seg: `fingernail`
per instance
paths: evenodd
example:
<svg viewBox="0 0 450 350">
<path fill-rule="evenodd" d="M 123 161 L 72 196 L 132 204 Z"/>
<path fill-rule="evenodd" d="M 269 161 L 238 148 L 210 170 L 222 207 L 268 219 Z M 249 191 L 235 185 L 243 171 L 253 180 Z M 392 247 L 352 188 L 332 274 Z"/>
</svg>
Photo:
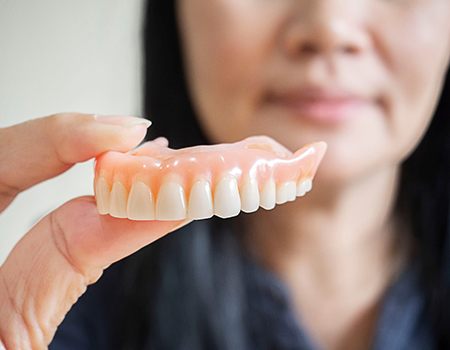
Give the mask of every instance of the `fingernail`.
<svg viewBox="0 0 450 350">
<path fill-rule="evenodd" d="M 94 115 L 94 119 L 99 122 L 107 124 L 118 125 L 126 127 L 145 126 L 147 129 L 152 123 L 152 122 L 146 119 L 141 117 L 127 116 L 110 116 L 98 115 Z"/>
</svg>

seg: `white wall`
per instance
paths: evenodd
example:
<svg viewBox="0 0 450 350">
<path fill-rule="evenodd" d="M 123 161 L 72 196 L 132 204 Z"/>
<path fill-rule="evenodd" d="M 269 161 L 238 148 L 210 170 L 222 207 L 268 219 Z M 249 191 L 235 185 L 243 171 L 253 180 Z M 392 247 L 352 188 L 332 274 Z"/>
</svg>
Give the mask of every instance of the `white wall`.
<svg viewBox="0 0 450 350">
<path fill-rule="evenodd" d="M 0 0 L 0 127 L 10 125 L 30 118 L 68 111 L 93 112 L 100 114 L 114 114 L 141 115 L 141 28 L 144 0 Z M 0 214 L 0 264 L 20 237 L 43 215 L 69 199 L 81 195 L 93 193 L 92 186 L 93 175 L 92 162 L 86 162 L 55 179 L 48 181 L 21 194 L 6 211 Z"/>
</svg>

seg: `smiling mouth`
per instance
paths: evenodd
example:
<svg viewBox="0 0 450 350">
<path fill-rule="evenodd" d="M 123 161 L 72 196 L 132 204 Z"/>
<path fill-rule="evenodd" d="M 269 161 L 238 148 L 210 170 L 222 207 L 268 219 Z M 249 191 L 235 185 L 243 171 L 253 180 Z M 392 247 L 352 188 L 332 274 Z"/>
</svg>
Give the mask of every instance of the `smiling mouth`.
<svg viewBox="0 0 450 350">
<path fill-rule="evenodd" d="M 301 119 L 324 124 L 339 124 L 364 115 L 368 109 L 373 109 L 376 105 L 375 101 L 370 98 L 336 89 L 293 89 L 279 93 L 273 93 L 268 95 L 266 100 L 270 106 L 279 109 L 297 119 Z"/>
</svg>

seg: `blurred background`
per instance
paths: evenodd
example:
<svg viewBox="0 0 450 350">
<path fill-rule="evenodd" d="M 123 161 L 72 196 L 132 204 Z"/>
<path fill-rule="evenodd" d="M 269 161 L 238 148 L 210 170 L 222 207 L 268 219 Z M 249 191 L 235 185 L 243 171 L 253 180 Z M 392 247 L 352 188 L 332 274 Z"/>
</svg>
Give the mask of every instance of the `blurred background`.
<svg viewBox="0 0 450 350">
<path fill-rule="evenodd" d="M 32 118 L 62 112 L 79 112 L 105 114 L 141 115 L 142 88 L 141 73 L 141 25 L 144 0 L 42 0 L 38 1 L 20 0 L 0 0 L 0 128 Z M 19 195 L 12 204 L 0 216 L 0 263 L 2 263 L 16 242 L 44 215 L 71 198 L 93 193 L 93 162 L 89 161 L 73 168 L 65 174 L 34 187 Z"/>
</svg>

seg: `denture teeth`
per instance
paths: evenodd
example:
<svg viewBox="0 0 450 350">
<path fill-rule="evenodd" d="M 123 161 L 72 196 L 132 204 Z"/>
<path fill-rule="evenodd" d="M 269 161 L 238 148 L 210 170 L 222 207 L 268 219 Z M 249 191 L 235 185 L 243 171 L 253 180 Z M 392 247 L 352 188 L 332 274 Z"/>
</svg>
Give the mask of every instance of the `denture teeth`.
<svg viewBox="0 0 450 350">
<path fill-rule="evenodd" d="M 248 213 L 255 212 L 259 208 L 260 198 L 257 179 L 246 177 L 243 181 L 242 187 L 240 191 L 241 203 L 242 211 Z"/>
<path fill-rule="evenodd" d="M 187 212 L 187 216 L 192 219 L 204 219 L 209 218 L 213 216 L 213 207 L 211 190 L 209 182 L 205 180 L 200 180 L 195 182 L 191 189 L 189 198 L 189 202 Z"/>
<path fill-rule="evenodd" d="M 277 187 L 276 198 L 276 203 L 278 204 L 282 204 L 286 202 L 295 200 L 296 196 L 296 183 L 292 181 L 288 181 L 281 184 Z"/>
<path fill-rule="evenodd" d="M 98 177 L 100 178 L 96 181 L 95 188 L 96 202 L 97 204 L 98 212 L 103 215 L 109 213 L 110 201 L 110 193 L 108 184 L 105 178 L 103 177 Z"/>
<path fill-rule="evenodd" d="M 261 192 L 260 201 L 260 206 L 265 209 L 269 210 L 274 208 L 276 203 L 276 187 L 275 183 L 272 178 L 271 180 L 270 178 L 264 185 Z"/>
<path fill-rule="evenodd" d="M 237 181 L 234 177 L 224 176 L 226 177 L 222 178 L 216 186 L 214 194 L 214 214 L 222 218 L 226 218 L 238 215 L 241 209 L 241 204 Z"/>
<path fill-rule="evenodd" d="M 155 220 L 154 206 L 154 202 L 152 194 L 149 188 L 143 182 L 137 181 L 132 186 L 129 196 L 127 207 L 127 215 L 129 219 L 136 220 Z"/>
<path fill-rule="evenodd" d="M 110 205 L 109 212 L 111 216 L 118 218 L 127 218 L 127 200 L 128 194 L 126 189 L 122 183 L 118 181 L 115 181 L 112 187 L 110 198 Z"/>
<path fill-rule="evenodd" d="M 163 183 L 160 187 L 156 202 L 156 212 L 155 216 L 157 220 L 180 220 L 186 218 L 186 204 L 185 193 L 183 187 L 178 183 L 174 181 L 170 180 Z"/>
<path fill-rule="evenodd" d="M 298 182 L 297 187 L 297 196 L 304 196 L 307 192 L 311 191 L 312 187 L 312 180 L 310 179 L 305 179 L 307 180 L 302 180 Z"/>
</svg>

